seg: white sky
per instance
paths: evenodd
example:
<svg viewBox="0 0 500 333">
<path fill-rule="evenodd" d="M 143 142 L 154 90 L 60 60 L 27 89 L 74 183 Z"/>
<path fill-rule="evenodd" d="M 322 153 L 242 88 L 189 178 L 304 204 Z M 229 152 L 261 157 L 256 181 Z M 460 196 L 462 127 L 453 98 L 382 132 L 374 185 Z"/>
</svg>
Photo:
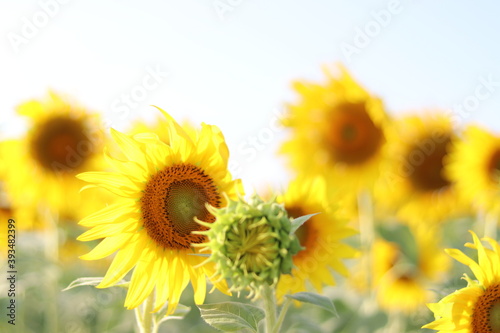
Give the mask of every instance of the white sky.
<svg viewBox="0 0 500 333">
<path fill-rule="evenodd" d="M 477 122 L 500 133 L 500 21 L 498 17 L 500 5 L 497 1 L 441 0 L 345 1 L 237 0 L 129 1 L 68 0 L 63 5 L 55 0 L 27 1 L 0 0 L 0 110 L 0 138 L 22 134 L 23 124 L 14 114 L 15 106 L 28 99 L 44 97 L 48 89 L 71 95 L 83 104 L 104 114 L 109 125 L 122 130 L 136 118 L 153 119 L 157 114 L 152 104 L 162 107 L 179 120 L 187 119 L 218 125 L 225 134 L 234 162 L 242 165 L 236 174 L 243 179 L 248 191 L 271 184 L 282 184 L 287 178 L 282 159 L 274 154 L 287 132 L 273 127 L 275 114 L 281 112 L 285 103 L 295 101 L 296 95 L 289 87 L 294 79 L 323 80 L 321 66 L 343 61 L 359 82 L 383 99 L 391 114 L 429 109 L 451 109 L 467 100 L 471 102 L 479 89 L 481 99 L 471 112 L 462 115 L 464 123 Z M 342 51 L 342 45 L 360 46 L 359 30 L 370 29 L 372 35 L 349 60 Z M 123 103 L 120 96 L 134 92 L 140 99 L 125 116 L 116 112 Z M 147 78 L 151 69 L 168 73 L 159 84 Z M 380 24 L 373 13 L 386 13 L 391 7 L 393 13 Z M 252 148 L 253 138 L 261 134 L 257 149 Z M 222 19 L 215 5 L 226 7 Z M 44 13 L 43 6 L 53 11 L 52 17 Z M 11 39 L 26 38 L 16 46 Z M 489 92 L 482 81 L 492 81 Z M 148 90 L 141 88 L 146 77 Z M 35 24 L 36 31 L 28 29 L 30 24 Z"/>
</svg>

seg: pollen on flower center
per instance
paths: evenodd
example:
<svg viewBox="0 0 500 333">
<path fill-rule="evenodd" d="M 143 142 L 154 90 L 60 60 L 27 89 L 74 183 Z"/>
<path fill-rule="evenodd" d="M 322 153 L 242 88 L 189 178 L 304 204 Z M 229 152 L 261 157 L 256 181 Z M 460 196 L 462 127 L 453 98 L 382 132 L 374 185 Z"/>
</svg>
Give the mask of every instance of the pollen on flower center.
<svg viewBox="0 0 500 333">
<path fill-rule="evenodd" d="M 496 284 L 487 288 L 485 291 L 477 300 L 473 310 L 472 321 L 472 333 L 500 333 L 500 284 Z"/>
<path fill-rule="evenodd" d="M 346 103 L 338 106 L 339 112 L 332 113 L 329 126 L 329 130 L 325 136 L 325 144 L 334 158 L 340 162 L 351 164 L 363 163 L 374 155 L 379 149 L 384 140 L 384 136 L 380 127 L 376 126 L 368 113 L 367 114 L 365 103 Z"/>
<path fill-rule="evenodd" d="M 433 144 L 429 149 L 423 149 L 420 144 L 416 144 L 409 149 L 406 157 L 408 164 L 413 168 L 409 179 L 414 187 L 422 191 L 433 191 L 442 189 L 450 185 L 450 181 L 443 176 L 443 160 L 447 153 L 447 145 L 451 142 L 449 137 L 441 142 L 437 142 L 431 139 L 425 139 L 420 142 L 424 143 L 432 140 Z"/>
<path fill-rule="evenodd" d="M 190 248 L 192 243 L 200 243 L 205 240 L 205 236 L 192 234 L 192 231 L 201 231 L 207 229 L 194 221 L 195 217 L 204 222 L 214 222 L 215 218 L 207 210 L 205 204 L 208 203 L 215 207 L 221 207 L 221 198 L 212 178 L 201 169 L 193 165 L 187 164 L 179 164 L 162 169 L 147 182 L 141 202 L 142 213 L 144 226 L 149 236 L 158 244 L 166 248 L 177 249 L 185 249 Z"/>
<path fill-rule="evenodd" d="M 84 163 L 93 150 L 92 143 L 87 138 L 84 132 L 84 126 L 81 121 L 62 116 L 47 120 L 45 123 L 41 124 L 31 141 L 31 152 L 35 159 L 44 169 L 52 171 L 54 170 L 65 171 L 76 169 Z"/>
</svg>

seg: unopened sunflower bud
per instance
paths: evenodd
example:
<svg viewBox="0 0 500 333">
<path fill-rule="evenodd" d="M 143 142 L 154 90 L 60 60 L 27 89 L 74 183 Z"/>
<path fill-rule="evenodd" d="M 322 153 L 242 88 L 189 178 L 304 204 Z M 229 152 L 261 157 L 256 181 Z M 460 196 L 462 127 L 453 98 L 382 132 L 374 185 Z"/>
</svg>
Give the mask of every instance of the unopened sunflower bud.
<svg viewBox="0 0 500 333">
<path fill-rule="evenodd" d="M 258 296 L 260 287 L 264 285 L 275 285 L 278 281 L 281 274 L 290 274 L 293 265 L 292 256 L 302 249 L 298 239 L 292 232 L 292 224 L 284 207 L 273 200 L 265 202 L 255 194 L 247 203 L 241 198 L 237 201 L 228 200 L 227 206 L 219 209 L 212 207 L 207 208 L 216 219 L 214 223 L 199 222 L 210 229 L 201 233 L 209 237 L 205 249 L 211 252 L 209 260 L 215 263 L 219 274 L 224 278 L 231 280 L 233 292 L 249 289 L 253 295 Z"/>
</svg>

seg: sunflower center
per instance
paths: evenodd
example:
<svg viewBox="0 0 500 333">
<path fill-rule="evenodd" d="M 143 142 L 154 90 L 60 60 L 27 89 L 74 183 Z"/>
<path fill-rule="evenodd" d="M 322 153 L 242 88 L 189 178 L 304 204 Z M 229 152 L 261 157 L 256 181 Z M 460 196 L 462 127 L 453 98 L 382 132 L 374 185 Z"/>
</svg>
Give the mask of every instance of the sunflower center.
<svg viewBox="0 0 500 333">
<path fill-rule="evenodd" d="M 334 112 L 330 120 L 329 129 L 325 137 L 325 144 L 334 159 L 340 162 L 348 164 L 359 164 L 365 162 L 378 152 L 384 140 L 384 136 L 381 128 L 376 125 L 368 114 L 364 103 L 346 103 L 338 107 L 338 112 Z"/>
<path fill-rule="evenodd" d="M 472 333 L 500 333 L 500 284 L 489 286 L 482 295 L 478 298 L 474 307 L 472 318 Z"/>
<path fill-rule="evenodd" d="M 205 240 L 205 236 L 192 234 L 192 231 L 200 231 L 207 229 L 195 222 L 194 218 L 210 223 L 215 221 L 214 216 L 207 211 L 205 204 L 207 203 L 217 208 L 221 207 L 221 198 L 212 178 L 201 169 L 193 165 L 187 164 L 170 166 L 158 172 L 147 182 L 141 202 L 143 224 L 148 234 L 157 244 L 170 249 L 189 249 L 192 243 L 200 243 Z"/>
<path fill-rule="evenodd" d="M 31 153 L 40 166 L 49 171 L 57 171 L 68 172 L 81 166 L 86 161 L 93 150 L 92 144 L 85 134 L 85 129 L 82 122 L 68 117 L 60 117 L 53 118 L 48 120 L 40 126 L 33 136 L 31 143 Z"/>
<path fill-rule="evenodd" d="M 436 142 L 430 138 L 425 139 L 411 147 L 407 156 L 407 162 L 412 171 L 409 178 L 414 187 L 422 191 L 433 191 L 442 189 L 450 185 L 450 182 L 444 177 L 443 172 L 444 167 L 443 160 L 447 153 L 447 147 L 450 142 L 450 138 L 448 137 L 438 142 Z"/>
<path fill-rule="evenodd" d="M 278 255 L 277 247 L 276 243 L 277 241 L 267 221 L 259 219 L 256 219 L 248 224 L 240 224 L 230 229 L 226 236 L 227 242 L 226 246 L 227 252 L 227 256 L 236 267 L 241 267 L 245 273 L 254 273 L 258 275 L 272 268 L 273 263 Z"/>
<path fill-rule="evenodd" d="M 493 181 L 498 181 L 500 173 L 500 149 L 497 149 L 492 155 L 488 165 L 488 169 L 490 176 L 491 177 Z"/>
<path fill-rule="evenodd" d="M 295 233 L 295 234 L 299 241 L 300 245 L 304 246 L 306 243 L 309 237 L 310 231 L 308 227 L 308 222 L 306 222 L 306 223 L 299 227 Z M 287 211 L 289 216 L 293 218 L 297 218 L 302 216 L 307 215 L 304 211 L 302 207 L 295 205 L 289 207 L 285 207 Z"/>
</svg>

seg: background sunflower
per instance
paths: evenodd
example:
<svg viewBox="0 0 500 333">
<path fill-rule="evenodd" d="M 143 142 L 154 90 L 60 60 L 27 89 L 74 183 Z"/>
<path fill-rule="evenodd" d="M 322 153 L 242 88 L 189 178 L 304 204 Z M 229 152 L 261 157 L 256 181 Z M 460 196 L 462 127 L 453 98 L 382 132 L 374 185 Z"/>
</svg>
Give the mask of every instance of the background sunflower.
<svg viewBox="0 0 500 333">
<path fill-rule="evenodd" d="M 282 275 L 277 288 L 277 296 L 280 300 L 286 294 L 309 290 L 313 287 L 321 293 L 323 286 L 332 286 L 336 284 L 333 273 L 338 273 L 345 277 L 349 274 L 344 260 L 354 258 L 359 254 L 357 250 L 345 243 L 345 239 L 356 234 L 355 230 L 348 226 L 348 219 L 343 215 L 342 210 L 334 202 L 332 191 L 328 189 L 324 179 L 320 177 L 309 179 L 297 179 L 290 183 L 286 191 L 278 197 L 278 202 L 282 203 L 290 216 L 296 218 L 305 215 L 319 213 L 312 217 L 298 229 L 296 234 L 304 249 L 292 258 L 294 266 L 290 275 Z"/>
<path fill-rule="evenodd" d="M 90 113 L 74 102 L 50 92 L 45 100 L 27 102 L 19 106 L 18 113 L 28 118 L 29 126 L 28 132 L 23 138 L 1 142 L 4 156 L 9 156 L 9 163 L 5 163 L 5 188 L 12 208 L 19 216 L 20 224 L 33 224 L 45 214 L 44 208 L 58 217 L 58 221 L 75 221 L 93 211 L 104 202 L 111 203 L 111 197 L 100 191 L 80 195 L 80 189 L 85 183 L 75 178 L 76 174 L 88 170 L 103 170 L 105 166 L 102 153 L 105 138 L 99 115 L 95 113 Z"/>
<path fill-rule="evenodd" d="M 336 77 L 325 70 L 327 77 L 327 83 L 321 84 L 302 82 L 296 82 L 293 87 L 301 95 L 298 103 L 289 105 L 290 113 L 284 122 L 286 126 L 291 128 L 291 139 L 283 144 L 281 151 L 289 156 L 292 167 L 301 175 L 308 174 L 323 175 L 332 186 L 339 187 L 356 194 L 362 189 L 370 189 L 378 174 L 383 155 L 386 137 L 387 116 L 380 99 L 371 95 L 354 80 L 344 67 L 340 67 L 340 72 Z"/>
<path fill-rule="evenodd" d="M 447 174 L 449 178 L 455 182 L 460 195 L 477 210 L 489 212 L 496 214 L 500 214 L 500 137 L 497 136 L 478 126 L 469 126 L 464 132 L 463 137 L 454 141 L 447 163 Z"/>
<path fill-rule="evenodd" d="M 426 223 L 433 224 L 465 214 L 468 210 L 461 204 L 454 182 L 448 178 L 445 172 L 445 164 L 452 141 L 457 135 L 452 123 L 451 118 L 441 113 L 429 113 L 420 116 L 412 115 L 403 117 L 394 122 L 395 129 L 388 141 L 388 163 L 385 163 L 378 182 L 375 196 L 380 204 L 390 209 L 402 219 L 414 223 Z"/>
</svg>

